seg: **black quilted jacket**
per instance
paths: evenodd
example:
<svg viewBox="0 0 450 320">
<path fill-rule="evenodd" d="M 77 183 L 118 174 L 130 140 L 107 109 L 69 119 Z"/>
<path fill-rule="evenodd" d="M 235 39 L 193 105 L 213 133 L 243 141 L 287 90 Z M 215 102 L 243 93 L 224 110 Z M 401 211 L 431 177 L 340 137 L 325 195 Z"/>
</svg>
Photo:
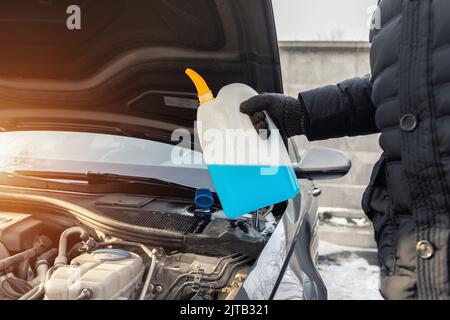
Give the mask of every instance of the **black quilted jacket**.
<svg viewBox="0 0 450 320">
<path fill-rule="evenodd" d="M 381 292 L 387 299 L 450 299 L 449 265 L 450 229 L 450 0 L 382 0 L 374 17 L 374 28 L 371 32 L 371 77 L 350 79 L 335 86 L 329 86 L 301 93 L 310 118 L 309 139 L 316 140 L 381 132 L 380 144 L 384 152 L 374 169 L 370 183 L 363 197 L 363 209 L 374 224 L 382 268 L 381 275 Z"/>
</svg>

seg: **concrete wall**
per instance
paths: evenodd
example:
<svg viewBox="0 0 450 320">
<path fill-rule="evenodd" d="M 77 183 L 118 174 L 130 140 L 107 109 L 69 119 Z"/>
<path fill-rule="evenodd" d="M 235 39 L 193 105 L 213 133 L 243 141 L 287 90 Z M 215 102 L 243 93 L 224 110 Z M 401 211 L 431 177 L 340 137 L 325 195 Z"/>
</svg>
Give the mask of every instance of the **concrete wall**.
<svg viewBox="0 0 450 320">
<path fill-rule="evenodd" d="M 343 80 L 357 76 L 361 76 L 370 73 L 369 60 L 369 44 L 364 42 L 304 42 L 289 41 L 280 43 L 280 51 L 285 93 L 290 95 L 295 96 L 301 91 L 329 84 L 335 84 Z M 369 180 L 373 164 L 379 157 L 381 151 L 378 145 L 378 135 L 373 135 L 362 137 L 335 139 L 319 142 L 310 143 L 302 137 L 296 138 L 302 151 L 309 146 L 314 145 L 335 148 L 343 151 L 351 158 L 353 165 L 351 173 L 343 178 L 331 181 L 325 181 L 318 183 L 323 192 L 320 203 L 321 207 L 341 208 L 359 211 L 362 193 Z"/>
<path fill-rule="evenodd" d="M 370 21 L 378 0 L 272 0 L 278 38 L 279 40 L 322 41 L 368 41 L 369 29 Z"/>
</svg>

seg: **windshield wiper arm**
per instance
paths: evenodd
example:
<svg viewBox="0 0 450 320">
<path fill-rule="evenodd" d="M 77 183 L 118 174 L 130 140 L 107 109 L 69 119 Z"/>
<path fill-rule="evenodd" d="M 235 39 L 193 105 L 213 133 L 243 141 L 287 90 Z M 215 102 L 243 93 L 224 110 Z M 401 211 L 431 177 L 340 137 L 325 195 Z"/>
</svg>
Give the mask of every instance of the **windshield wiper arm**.
<svg viewBox="0 0 450 320">
<path fill-rule="evenodd" d="M 19 176 L 36 178 L 47 179 L 70 180 L 83 181 L 87 181 L 88 179 L 86 174 L 82 173 L 63 172 L 45 171 L 23 170 L 17 170 L 12 173 L 13 175 Z"/>
<path fill-rule="evenodd" d="M 115 182 L 141 183 L 146 184 L 154 184 L 174 187 L 177 188 L 181 188 L 187 190 L 193 190 L 193 188 L 182 185 L 155 178 L 141 177 L 122 175 L 118 174 L 106 173 L 97 173 L 87 172 L 86 175 L 88 179 L 88 184 L 101 184 Z"/>
<path fill-rule="evenodd" d="M 13 174 L 21 176 L 31 177 L 45 179 L 84 181 L 91 185 L 98 185 L 110 183 L 137 183 L 151 185 L 160 185 L 192 191 L 193 188 L 159 179 L 154 178 L 130 176 L 110 173 L 96 173 L 90 172 L 84 173 L 62 172 L 46 171 L 18 170 L 13 172 Z"/>
</svg>

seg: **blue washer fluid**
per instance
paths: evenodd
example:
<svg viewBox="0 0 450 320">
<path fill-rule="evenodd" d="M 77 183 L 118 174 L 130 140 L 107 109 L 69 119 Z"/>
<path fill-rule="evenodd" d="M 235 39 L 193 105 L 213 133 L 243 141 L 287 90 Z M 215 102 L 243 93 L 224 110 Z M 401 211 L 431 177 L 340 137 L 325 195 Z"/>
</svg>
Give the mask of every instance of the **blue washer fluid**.
<svg viewBox="0 0 450 320">
<path fill-rule="evenodd" d="M 272 170 L 271 168 L 261 166 L 243 165 L 208 165 L 215 187 L 225 213 L 230 218 L 236 218 L 249 212 L 275 204 L 294 197 L 300 192 L 299 187 L 292 166 L 281 166 L 276 168 L 277 173 L 272 175 L 265 175 L 260 173 L 265 169 Z"/>
</svg>

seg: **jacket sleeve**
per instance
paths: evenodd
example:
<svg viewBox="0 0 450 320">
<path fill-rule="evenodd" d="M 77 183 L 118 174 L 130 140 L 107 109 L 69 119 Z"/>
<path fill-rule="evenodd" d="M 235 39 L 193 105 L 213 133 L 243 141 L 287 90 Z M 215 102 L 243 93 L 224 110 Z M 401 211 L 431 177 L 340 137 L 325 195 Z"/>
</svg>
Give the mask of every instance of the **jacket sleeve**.
<svg viewBox="0 0 450 320">
<path fill-rule="evenodd" d="M 309 117 L 308 127 L 305 131 L 307 136 L 310 141 L 349 136 L 365 135 L 379 132 L 375 124 L 375 108 L 373 105 L 371 97 L 372 91 L 372 85 L 368 76 L 361 78 L 356 78 L 350 79 L 336 85 L 327 86 L 300 93 L 299 98 L 303 103 Z"/>
</svg>

